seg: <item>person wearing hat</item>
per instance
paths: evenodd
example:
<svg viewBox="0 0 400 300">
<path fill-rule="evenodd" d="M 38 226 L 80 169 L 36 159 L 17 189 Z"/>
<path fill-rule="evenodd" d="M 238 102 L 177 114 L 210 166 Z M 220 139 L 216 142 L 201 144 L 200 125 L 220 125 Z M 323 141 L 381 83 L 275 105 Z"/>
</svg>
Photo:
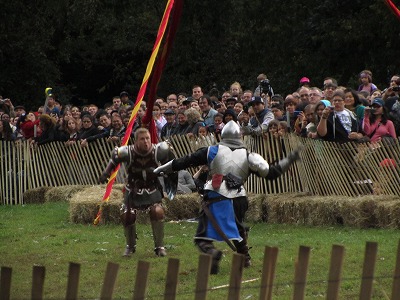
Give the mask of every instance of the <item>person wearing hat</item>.
<svg viewBox="0 0 400 300">
<path fill-rule="evenodd" d="M 129 99 L 129 95 L 128 92 L 124 91 L 123 90 L 120 94 L 121 104 L 121 106 L 129 106 L 133 107 L 134 106 L 134 102 L 133 101 Z"/>
<path fill-rule="evenodd" d="M 235 105 L 237 102 L 236 98 L 232 97 L 228 97 L 230 98 L 226 99 L 225 104 L 226 105 L 226 109 L 233 109 Z"/>
<path fill-rule="evenodd" d="M 390 120 L 388 118 L 387 108 L 385 107 L 384 102 L 381 98 L 375 98 L 372 103 L 370 107 L 366 107 L 364 111 L 365 115 L 363 121 L 363 125 L 364 133 L 370 138 L 371 142 L 380 142 L 387 137 L 390 137 L 394 139 L 397 139 L 394 123 Z"/>
<path fill-rule="evenodd" d="M 268 126 L 269 122 L 274 119 L 274 115 L 271 110 L 265 107 L 265 104 L 262 98 L 258 96 L 254 96 L 249 103 L 253 110 L 255 115 L 251 117 L 248 123 L 243 123 L 242 127 L 243 135 L 251 135 L 262 136 L 262 125 Z"/>
<path fill-rule="evenodd" d="M 302 77 L 299 82 L 299 86 L 301 87 L 303 86 L 310 87 L 310 79 L 306 77 Z"/>
<path fill-rule="evenodd" d="M 168 138 L 172 135 L 173 135 L 176 128 L 176 124 L 175 119 L 176 119 L 176 115 L 175 111 L 171 109 L 167 109 L 164 113 L 164 116 L 166 120 L 166 124 L 162 127 L 161 132 L 161 140 L 164 140 Z"/>
<path fill-rule="evenodd" d="M 15 118 L 16 117 L 20 117 L 22 115 L 26 114 L 26 110 L 24 106 L 20 105 L 18 105 L 14 107 Z"/>
</svg>

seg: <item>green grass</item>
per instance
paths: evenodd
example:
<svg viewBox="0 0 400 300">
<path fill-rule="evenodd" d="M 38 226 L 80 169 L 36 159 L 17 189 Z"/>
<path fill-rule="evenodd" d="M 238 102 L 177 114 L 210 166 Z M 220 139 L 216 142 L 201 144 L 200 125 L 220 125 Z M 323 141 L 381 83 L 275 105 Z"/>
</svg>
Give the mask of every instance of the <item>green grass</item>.
<svg viewBox="0 0 400 300">
<path fill-rule="evenodd" d="M 12 282 L 11 299 L 31 298 L 32 266 L 41 265 L 46 267 L 44 299 L 54 299 L 65 298 L 69 261 L 81 264 L 79 288 L 79 298 L 92 299 L 99 297 L 107 263 L 111 261 L 120 265 L 114 293 L 114 299 L 132 298 L 136 273 L 137 261 L 142 260 L 150 262 L 149 286 L 147 299 L 163 299 L 168 258 L 180 258 L 178 294 L 177 299 L 194 299 L 194 289 L 197 275 L 198 251 L 194 246 L 192 238 L 196 228 L 196 223 L 181 222 L 167 223 L 165 229 L 165 241 L 169 256 L 162 259 L 154 256 L 150 225 L 137 224 L 139 237 L 137 251 L 132 258 L 121 257 L 124 247 L 123 227 L 115 225 L 101 225 L 97 226 L 68 223 L 68 203 L 49 203 L 38 205 L 16 206 L 0 206 L 0 266 L 12 267 Z M 333 244 L 344 245 L 346 252 L 340 294 L 340 299 L 358 299 L 361 281 L 362 268 L 366 241 L 374 241 L 378 243 L 378 255 L 375 272 L 374 291 L 374 299 L 384 299 L 391 296 L 392 278 L 399 239 L 399 230 L 355 229 L 344 227 L 314 227 L 262 224 L 251 224 L 250 242 L 253 267 L 244 270 L 243 280 L 258 279 L 258 280 L 242 284 L 241 299 L 258 299 L 265 245 L 277 246 L 279 250 L 273 299 L 291 299 L 293 291 L 294 264 L 298 254 L 299 245 L 312 247 L 308 274 L 306 292 L 306 299 L 326 298 L 327 280 L 331 249 Z M 232 257 L 232 251 L 224 244 L 220 243 L 216 245 L 226 253 L 221 263 L 220 274 L 211 276 L 209 283 L 210 288 L 228 284 Z M 209 291 L 208 299 L 226 299 L 228 294 L 227 287 Z"/>
</svg>

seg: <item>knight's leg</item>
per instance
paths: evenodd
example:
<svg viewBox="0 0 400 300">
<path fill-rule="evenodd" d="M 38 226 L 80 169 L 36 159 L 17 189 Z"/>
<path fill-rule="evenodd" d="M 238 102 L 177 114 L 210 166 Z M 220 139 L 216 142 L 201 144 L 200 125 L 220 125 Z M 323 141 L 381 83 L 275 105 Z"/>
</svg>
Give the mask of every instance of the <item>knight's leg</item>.
<svg viewBox="0 0 400 300">
<path fill-rule="evenodd" d="M 166 251 L 164 247 L 164 221 L 163 223 L 164 215 L 164 210 L 160 204 L 154 204 L 150 209 L 149 215 L 150 215 L 151 224 L 152 228 L 153 236 L 155 247 L 154 251 L 157 256 L 165 256 L 167 255 Z"/>
</svg>

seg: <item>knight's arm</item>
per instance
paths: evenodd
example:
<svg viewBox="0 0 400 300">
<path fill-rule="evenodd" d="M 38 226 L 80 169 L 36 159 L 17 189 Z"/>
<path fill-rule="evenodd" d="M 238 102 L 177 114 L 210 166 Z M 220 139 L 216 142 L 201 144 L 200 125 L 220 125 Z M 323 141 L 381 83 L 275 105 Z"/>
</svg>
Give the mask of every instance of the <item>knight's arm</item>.
<svg viewBox="0 0 400 300">
<path fill-rule="evenodd" d="M 203 165 L 207 165 L 208 146 L 203 148 L 201 148 L 195 152 L 181 158 L 171 160 L 165 164 L 155 169 L 154 172 L 158 174 L 161 173 L 170 173 L 176 171 L 177 171 L 191 167 Z"/>
<path fill-rule="evenodd" d="M 111 157 L 106 167 L 99 178 L 99 183 L 103 183 L 107 182 L 108 179 L 114 170 L 117 166 L 119 164 L 123 162 L 128 162 L 130 157 L 129 153 L 129 149 L 128 146 L 123 146 L 121 147 L 115 147 L 111 154 Z"/>
<path fill-rule="evenodd" d="M 302 148 L 300 148 L 293 151 L 286 157 L 281 160 L 276 164 L 271 166 L 266 162 L 262 156 L 256 153 L 250 153 L 248 157 L 249 164 L 250 170 L 258 175 L 267 179 L 274 179 L 280 176 L 287 171 L 292 164 L 300 158 L 300 152 Z"/>
</svg>

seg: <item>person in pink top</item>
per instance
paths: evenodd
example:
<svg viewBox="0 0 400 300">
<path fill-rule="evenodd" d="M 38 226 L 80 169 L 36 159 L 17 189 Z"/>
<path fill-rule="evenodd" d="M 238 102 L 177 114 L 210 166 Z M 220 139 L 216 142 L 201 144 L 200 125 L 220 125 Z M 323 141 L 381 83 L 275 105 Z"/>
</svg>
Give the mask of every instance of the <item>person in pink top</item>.
<svg viewBox="0 0 400 300">
<path fill-rule="evenodd" d="M 365 114 L 363 122 L 363 129 L 365 134 L 370 138 L 371 142 L 378 142 L 382 141 L 382 138 L 390 136 L 394 139 L 398 139 L 397 138 L 393 122 L 390 120 L 388 120 L 387 114 L 385 110 L 384 101 L 380 98 L 375 98 L 372 103 L 371 107 L 365 107 Z"/>
</svg>

